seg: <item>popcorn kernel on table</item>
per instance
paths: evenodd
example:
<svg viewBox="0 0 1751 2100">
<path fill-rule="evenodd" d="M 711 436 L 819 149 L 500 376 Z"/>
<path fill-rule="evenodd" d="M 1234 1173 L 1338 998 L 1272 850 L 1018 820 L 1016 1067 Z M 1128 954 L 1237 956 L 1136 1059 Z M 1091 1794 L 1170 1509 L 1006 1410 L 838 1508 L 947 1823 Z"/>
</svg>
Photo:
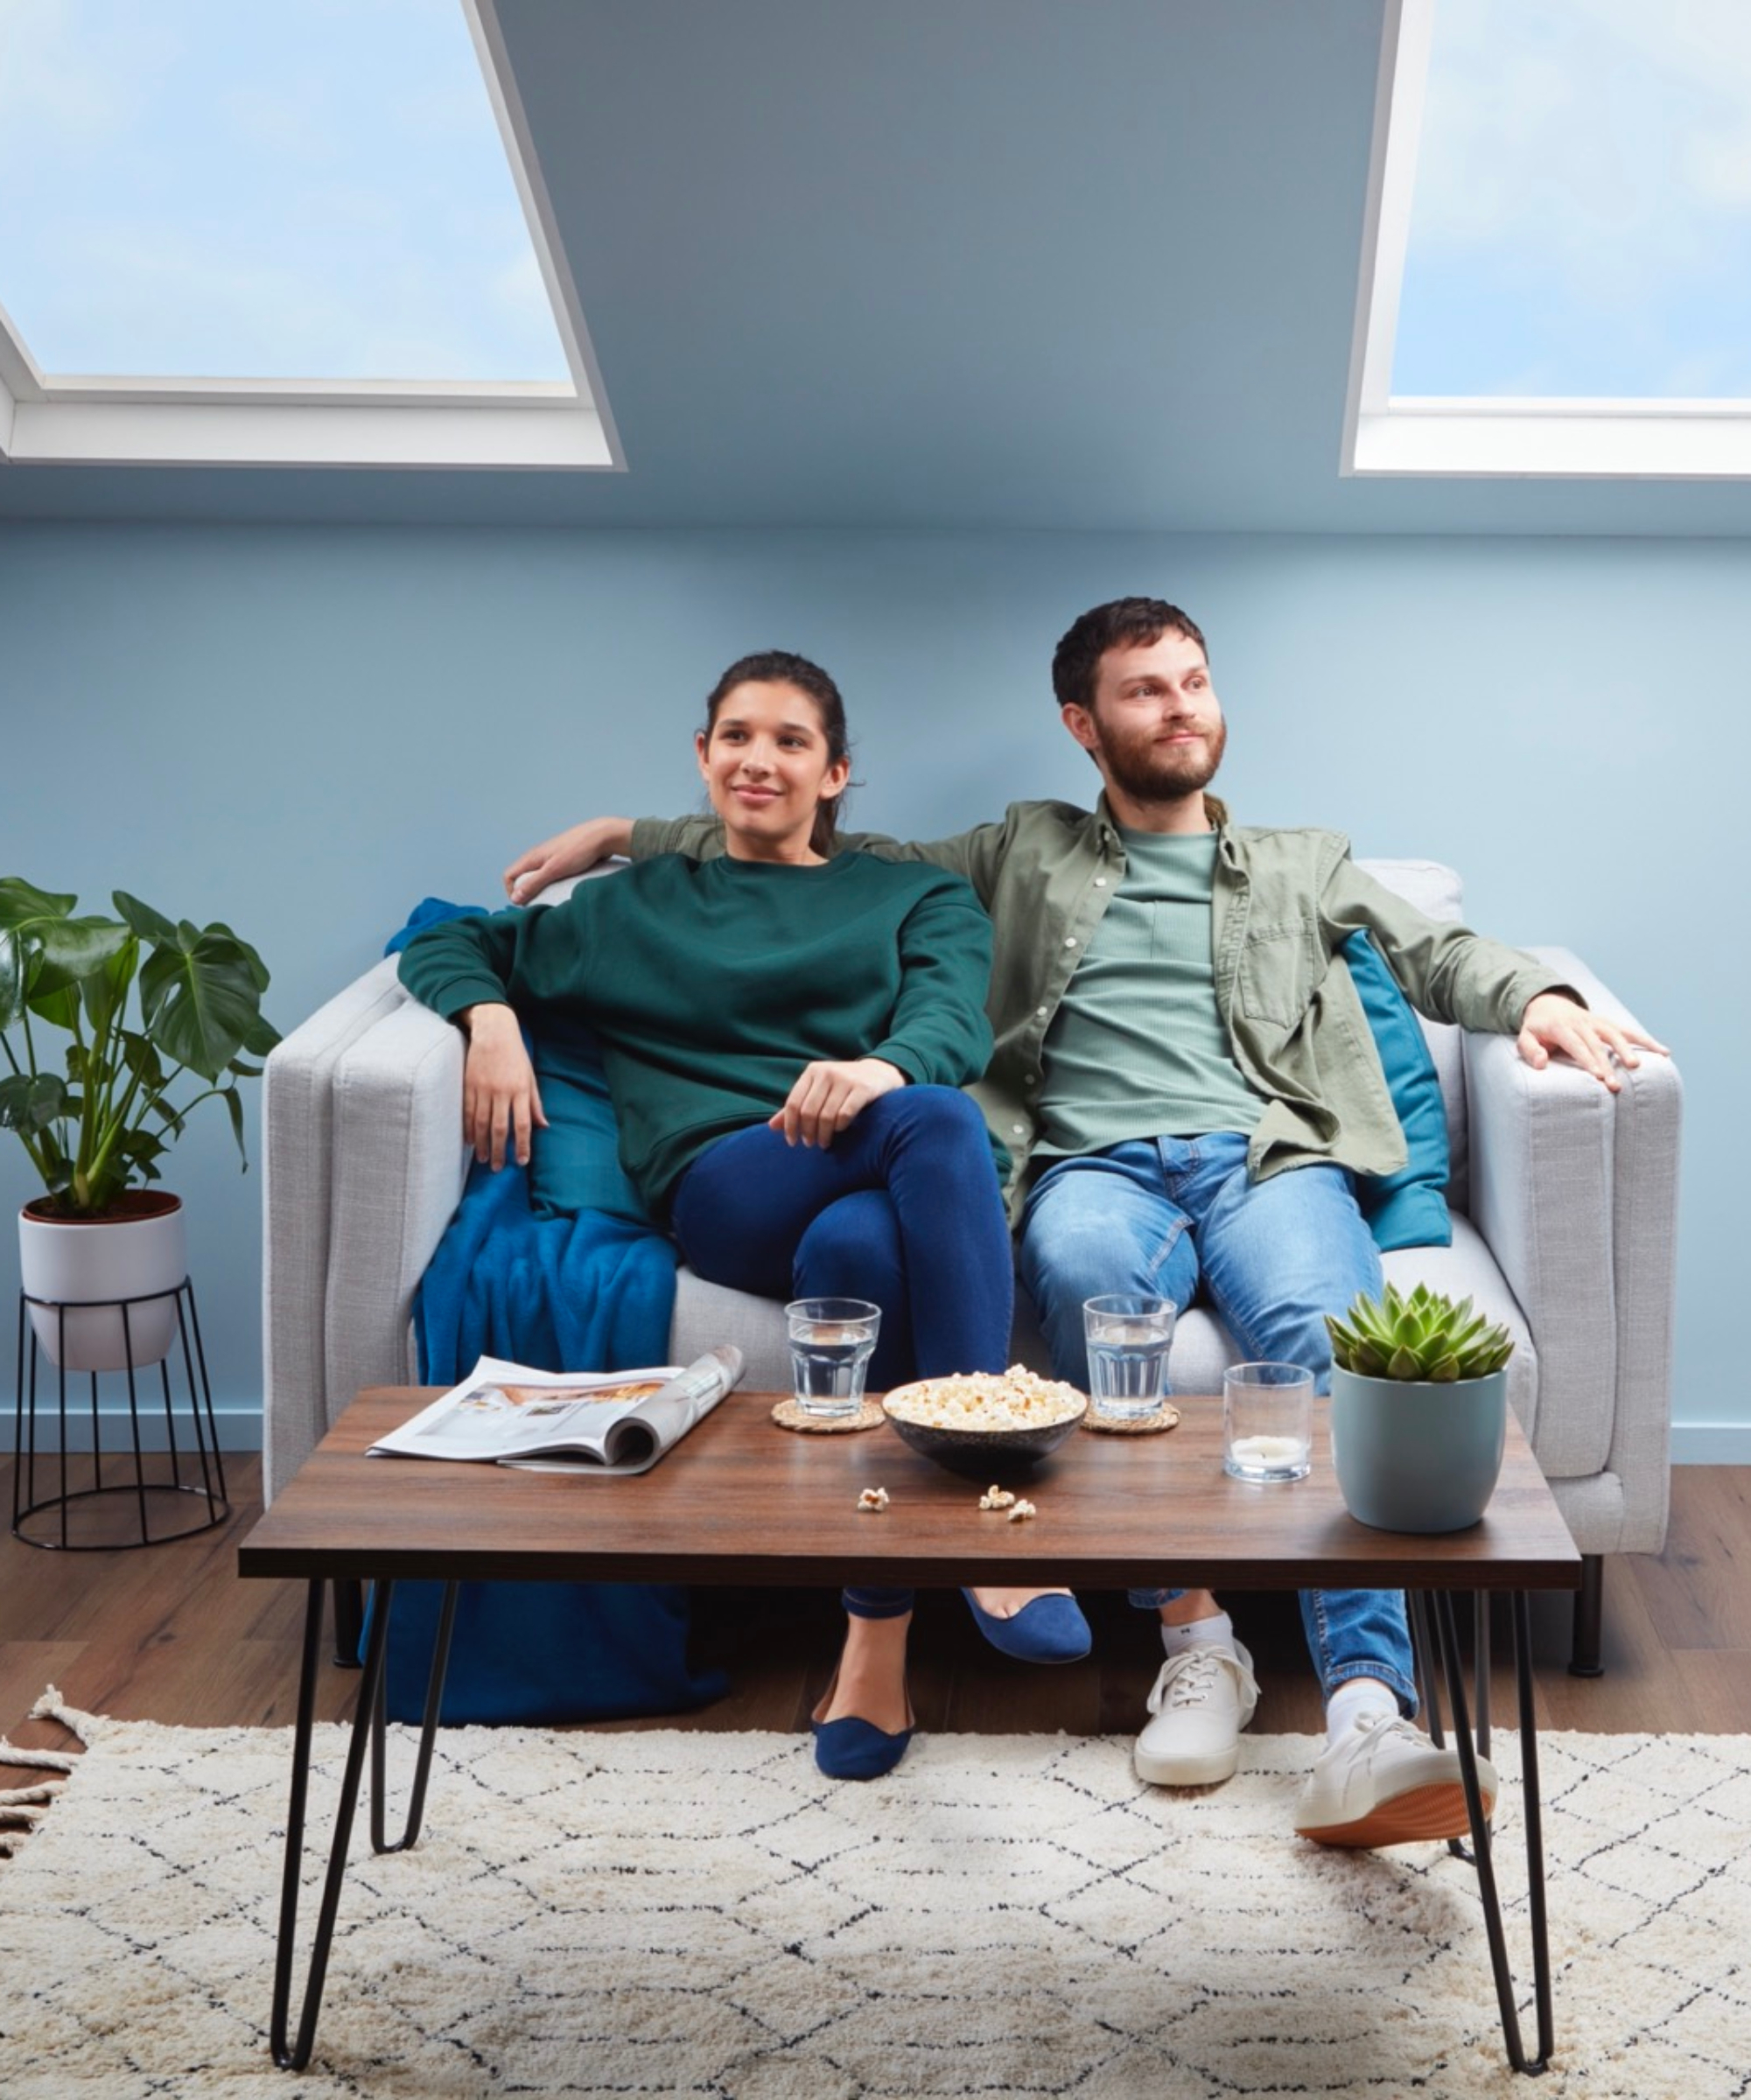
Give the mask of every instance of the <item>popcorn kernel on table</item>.
<svg viewBox="0 0 1751 2100">
<path fill-rule="evenodd" d="M 1012 1499 L 1014 1504 L 1007 1511 L 1006 1521 L 1012 1522 L 1031 1519 L 1037 1515 L 1036 1506 L 1031 1501 Z"/>
<path fill-rule="evenodd" d="M 864 1488 L 859 1494 L 857 1507 L 860 1513 L 881 1513 L 888 1508 L 891 1498 L 885 1488 L 875 1487 Z"/>
<path fill-rule="evenodd" d="M 1004 1489 L 994 1483 L 980 1499 L 978 1508 L 983 1511 L 1008 1509 L 1017 1500 L 1013 1493 Z"/>
</svg>

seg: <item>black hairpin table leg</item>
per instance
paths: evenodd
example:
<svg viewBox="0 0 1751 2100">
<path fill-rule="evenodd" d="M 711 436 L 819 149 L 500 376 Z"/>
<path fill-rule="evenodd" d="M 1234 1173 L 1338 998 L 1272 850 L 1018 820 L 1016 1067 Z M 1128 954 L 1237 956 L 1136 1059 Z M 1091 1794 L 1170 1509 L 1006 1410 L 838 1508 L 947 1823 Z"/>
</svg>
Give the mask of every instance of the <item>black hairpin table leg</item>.
<svg viewBox="0 0 1751 2100">
<path fill-rule="evenodd" d="M 1537 2054 L 1529 2057 L 1523 2047 L 1487 1821 L 1477 1774 L 1477 1760 L 1451 1596 L 1439 1592 L 1430 1600 L 1441 1671 L 1445 1677 L 1471 1828 L 1474 1854 L 1505 2043 L 1514 2070 L 1534 2076 L 1546 2070 L 1553 2047 L 1553 2012 L 1530 1655 L 1530 1613 L 1524 1592 L 1511 1595 L 1529 1889 L 1529 1914 L 1537 2030 Z"/>
<path fill-rule="evenodd" d="M 387 1726 L 387 1671 L 379 1674 L 372 1726 L 371 1833 L 374 1850 L 380 1854 L 410 1849 L 417 1841 L 422 1823 L 459 1595 L 459 1584 L 452 1581 L 445 1585 L 431 1668 L 407 1821 L 402 1838 L 390 1844 L 385 1835 L 386 1799 L 385 1742 Z"/>
<path fill-rule="evenodd" d="M 322 1634 L 324 1580 L 319 1577 L 309 1581 L 275 1972 L 270 2039 L 275 2064 L 289 2070 L 306 2068 L 312 2051 L 368 1745 L 377 1705 L 394 1585 L 387 1580 L 378 1584 L 314 1938 L 296 2042 L 288 2047 L 287 2034 L 314 1718 L 315 1690 Z"/>
</svg>

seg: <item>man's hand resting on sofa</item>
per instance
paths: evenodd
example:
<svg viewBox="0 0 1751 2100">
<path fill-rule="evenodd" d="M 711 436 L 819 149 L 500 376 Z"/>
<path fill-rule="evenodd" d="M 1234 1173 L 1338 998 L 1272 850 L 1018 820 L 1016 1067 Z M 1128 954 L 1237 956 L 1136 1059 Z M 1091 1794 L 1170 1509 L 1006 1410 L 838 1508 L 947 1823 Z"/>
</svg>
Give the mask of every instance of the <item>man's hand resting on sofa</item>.
<svg viewBox="0 0 1751 2100">
<path fill-rule="evenodd" d="M 1553 990 L 1533 997 L 1525 1008 L 1516 1041 L 1519 1055 L 1537 1070 L 1547 1068 L 1552 1053 L 1558 1054 L 1592 1074 L 1614 1093 L 1621 1089 L 1616 1066 L 1634 1069 L 1638 1066 L 1637 1047 L 1663 1056 L 1669 1054 L 1665 1046 L 1635 1026 L 1614 1022 L 1589 1010 L 1562 992 Z"/>
<path fill-rule="evenodd" d="M 871 1101 L 907 1083 L 905 1074 L 886 1060 L 871 1057 L 848 1061 L 817 1060 L 806 1066 L 793 1087 L 782 1109 L 769 1119 L 769 1127 L 783 1134 L 787 1143 L 830 1148 L 835 1136 L 847 1128 Z"/>
<path fill-rule="evenodd" d="M 465 1009 L 459 1018 L 469 1039 L 464 1074 L 463 1122 L 465 1142 L 473 1148 L 476 1159 L 498 1171 L 504 1166 L 510 1139 L 518 1165 L 529 1164 L 533 1127 L 547 1127 L 535 1074 L 515 1012 L 508 1004 L 483 1002 Z"/>
<path fill-rule="evenodd" d="M 632 820 L 610 816 L 584 821 L 526 851 L 503 872 L 505 892 L 514 905 L 525 903 L 552 882 L 579 874 L 606 858 L 630 855 Z"/>
</svg>

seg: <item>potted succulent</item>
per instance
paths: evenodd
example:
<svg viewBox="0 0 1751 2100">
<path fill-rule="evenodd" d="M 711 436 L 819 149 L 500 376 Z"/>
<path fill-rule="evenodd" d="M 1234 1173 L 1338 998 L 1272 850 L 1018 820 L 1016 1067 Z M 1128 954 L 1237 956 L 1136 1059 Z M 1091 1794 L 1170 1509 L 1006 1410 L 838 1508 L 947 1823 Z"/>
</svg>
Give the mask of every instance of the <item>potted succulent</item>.
<svg viewBox="0 0 1751 2100">
<path fill-rule="evenodd" d="M 1330 1422 L 1334 1468 L 1347 1507 L 1359 1521 L 1376 1528 L 1418 1534 L 1458 1530 L 1480 1520 L 1498 1478 L 1504 1448 L 1507 1410 L 1507 1363 L 1515 1346 L 1506 1329 L 1476 1312 L 1469 1297 L 1459 1303 L 1419 1284 L 1406 1296 L 1388 1283 L 1379 1301 L 1360 1295 L 1343 1320 L 1327 1318 L 1334 1351 Z"/>
<path fill-rule="evenodd" d="M 244 1122 L 237 1081 L 259 1075 L 258 1059 L 279 1040 L 260 1008 L 270 976 L 256 950 L 225 926 L 173 922 L 124 892 L 113 893 L 117 919 L 75 914 L 74 895 L 44 892 L 17 877 L 0 878 L 0 1125 L 17 1133 L 46 1192 L 23 1208 L 19 1225 L 23 1284 L 41 1346 L 67 1368 L 98 1371 L 155 1362 L 167 1352 L 177 1328 L 172 1293 L 187 1276 L 180 1199 L 144 1186 L 158 1180 L 158 1161 L 202 1100 L 223 1101 L 242 1155 Z M 60 1312 L 57 1307 L 143 1297 L 124 1322 L 118 1310 Z M 170 1096 L 191 1080 L 203 1083 L 174 1103 Z"/>
</svg>

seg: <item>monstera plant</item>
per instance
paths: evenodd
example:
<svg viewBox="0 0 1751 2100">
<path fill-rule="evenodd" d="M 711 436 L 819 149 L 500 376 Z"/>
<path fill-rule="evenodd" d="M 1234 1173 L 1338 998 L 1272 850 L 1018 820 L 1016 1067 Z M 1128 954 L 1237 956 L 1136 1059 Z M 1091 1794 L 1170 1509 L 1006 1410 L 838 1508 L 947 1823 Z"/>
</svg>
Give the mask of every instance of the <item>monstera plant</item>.
<svg viewBox="0 0 1751 2100">
<path fill-rule="evenodd" d="M 208 1098 L 224 1102 L 242 1154 L 244 1122 L 237 1081 L 260 1074 L 245 1058 L 263 1056 L 280 1040 L 260 1010 L 270 976 L 256 949 L 223 925 L 172 921 L 127 892 L 113 893 L 117 919 L 75 914 L 76 897 L 42 891 L 17 877 L 0 879 L 0 1035 L 10 1071 L 0 1082 L 0 1125 L 17 1132 L 46 1193 L 46 1211 L 63 1217 L 90 1218 L 112 1210 L 123 1190 L 159 1179 L 158 1162 L 194 1107 Z M 173 1102 L 172 1094 L 191 1077 L 200 1088 Z"/>
<path fill-rule="evenodd" d="M 0 1081 L 0 1126 L 16 1132 L 46 1193 L 25 1207 L 19 1223 L 25 1290 L 33 1306 L 162 1298 L 183 1278 L 180 1202 L 144 1186 L 159 1180 L 159 1161 L 202 1102 L 223 1102 L 242 1155 L 244 1116 L 237 1082 L 260 1074 L 259 1060 L 279 1039 L 260 1009 L 270 977 L 256 950 L 222 923 L 174 922 L 125 892 L 113 893 L 116 918 L 77 914 L 77 897 L 0 878 L 0 1041 L 7 1068 Z M 150 1321 L 134 1320 L 131 1337 L 112 1312 L 82 1317 L 98 1355 L 105 1349 L 95 1338 L 104 1321 L 126 1341 L 125 1362 L 151 1362 Z M 127 1236 L 111 1228 L 158 1222 L 162 1251 L 145 1269 L 112 1258 Z M 35 1311 L 39 1334 L 56 1358 L 66 1316 L 50 1326 Z M 157 1306 L 162 1327 L 174 1308 Z"/>
</svg>

